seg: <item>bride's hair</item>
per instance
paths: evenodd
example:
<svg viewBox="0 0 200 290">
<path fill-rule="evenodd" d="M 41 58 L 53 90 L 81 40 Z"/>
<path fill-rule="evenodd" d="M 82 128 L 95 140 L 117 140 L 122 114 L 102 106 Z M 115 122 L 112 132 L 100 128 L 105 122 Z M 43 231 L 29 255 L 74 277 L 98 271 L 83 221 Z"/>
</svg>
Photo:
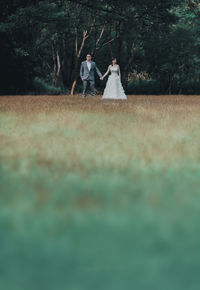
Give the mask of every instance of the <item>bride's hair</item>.
<svg viewBox="0 0 200 290">
<path fill-rule="evenodd" d="M 116 64 L 117 62 L 117 61 L 116 57 L 112 57 L 111 62 L 112 67 L 113 65 L 113 60 L 116 60 Z"/>
</svg>

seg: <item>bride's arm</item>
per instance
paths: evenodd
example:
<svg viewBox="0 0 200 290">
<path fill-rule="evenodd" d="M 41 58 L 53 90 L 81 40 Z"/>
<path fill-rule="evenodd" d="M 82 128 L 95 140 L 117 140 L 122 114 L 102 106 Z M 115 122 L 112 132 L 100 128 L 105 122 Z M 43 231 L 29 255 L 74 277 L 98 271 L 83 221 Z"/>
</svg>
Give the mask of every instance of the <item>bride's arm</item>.
<svg viewBox="0 0 200 290">
<path fill-rule="evenodd" d="M 120 66 L 118 64 L 118 71 L 120 79 L 121 81 L 121 75 Z"/>
<path fill-rule="evenodd" d="M 104 79 L 109 73 L 110 69 L 110 65 L 109 65 L 107 70 L 105 74 L 104 74 L 102 78 Z"/>
</svg>

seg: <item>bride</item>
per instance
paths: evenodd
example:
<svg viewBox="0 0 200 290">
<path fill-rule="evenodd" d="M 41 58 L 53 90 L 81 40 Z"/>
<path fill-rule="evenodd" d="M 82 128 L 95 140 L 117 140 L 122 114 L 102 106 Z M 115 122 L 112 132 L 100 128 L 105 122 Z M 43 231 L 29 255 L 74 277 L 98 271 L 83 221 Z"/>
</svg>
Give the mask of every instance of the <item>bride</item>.
<svg viewBox="0 0 200 290">
<path fill-rule="evenodd" d="M 118 66 L 116 58 L 112 58 L 112 63 L 113 64 L 109 65 L 107 72 L 103 75 L 102 80 L 111 72 L 111 74 L 108 78 L 105 89 L 103 94 L 102 99 L 127 99 L 127 96 L 126 96 L 123 88 L 121 82 L 121 74 L 119 64 Z"/>
</svg>

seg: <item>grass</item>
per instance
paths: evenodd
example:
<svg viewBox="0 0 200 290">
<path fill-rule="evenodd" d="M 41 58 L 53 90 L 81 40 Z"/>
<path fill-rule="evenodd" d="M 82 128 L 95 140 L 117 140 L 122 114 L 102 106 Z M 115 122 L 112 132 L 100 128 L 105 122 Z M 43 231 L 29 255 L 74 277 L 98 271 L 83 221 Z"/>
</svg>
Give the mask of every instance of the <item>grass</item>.
<svg viewBox="0 0 200 290">
<path fill-rule="evenodd" d="M 8 290 L 55 290 L 118 290 L 125 289 L 172 290 L 199 289 L 200 249 L 199 245 L 200 179 L 200 100 L 199 96 L 129 96 L 127 101 L 101 100 L 99 95 L 95 101 L 89 97 L 84 101 L 80 95 L 72 96 L 1 96 L 0 101 L 0 190 L 0 273 L 1 289 Z"/>
</svg>

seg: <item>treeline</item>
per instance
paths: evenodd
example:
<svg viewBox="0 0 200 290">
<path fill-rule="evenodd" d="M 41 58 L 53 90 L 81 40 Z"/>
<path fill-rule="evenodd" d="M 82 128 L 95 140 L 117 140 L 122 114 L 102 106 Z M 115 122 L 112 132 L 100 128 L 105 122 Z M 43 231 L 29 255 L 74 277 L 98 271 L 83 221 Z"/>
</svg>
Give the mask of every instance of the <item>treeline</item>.
<svg viewBox="0 0 200 290">
<path fill-rule="evenodd" d="M 0 69 L 1 73 L 0 86 L 0 94 L 45 93 L 69 93 L 73 94 L 80 91 L 81 82 L 79 76 L 80 62 L 85 59 L 86 53 L 92 53 L 101 71 L 105 72 L 112 56 L 117 57 L 122 72 L 123 82 L 127 92 L 131 94 L 149 93 L 173 93 L 200 94 L 200 5 L 198 0 L 86 0 L 59 0 L 55 1 L 47 0 L 1 0 L 0 5 Z M 97 81 L 97 86 L 100 90 L 106 84 Z"/>
</svg>

